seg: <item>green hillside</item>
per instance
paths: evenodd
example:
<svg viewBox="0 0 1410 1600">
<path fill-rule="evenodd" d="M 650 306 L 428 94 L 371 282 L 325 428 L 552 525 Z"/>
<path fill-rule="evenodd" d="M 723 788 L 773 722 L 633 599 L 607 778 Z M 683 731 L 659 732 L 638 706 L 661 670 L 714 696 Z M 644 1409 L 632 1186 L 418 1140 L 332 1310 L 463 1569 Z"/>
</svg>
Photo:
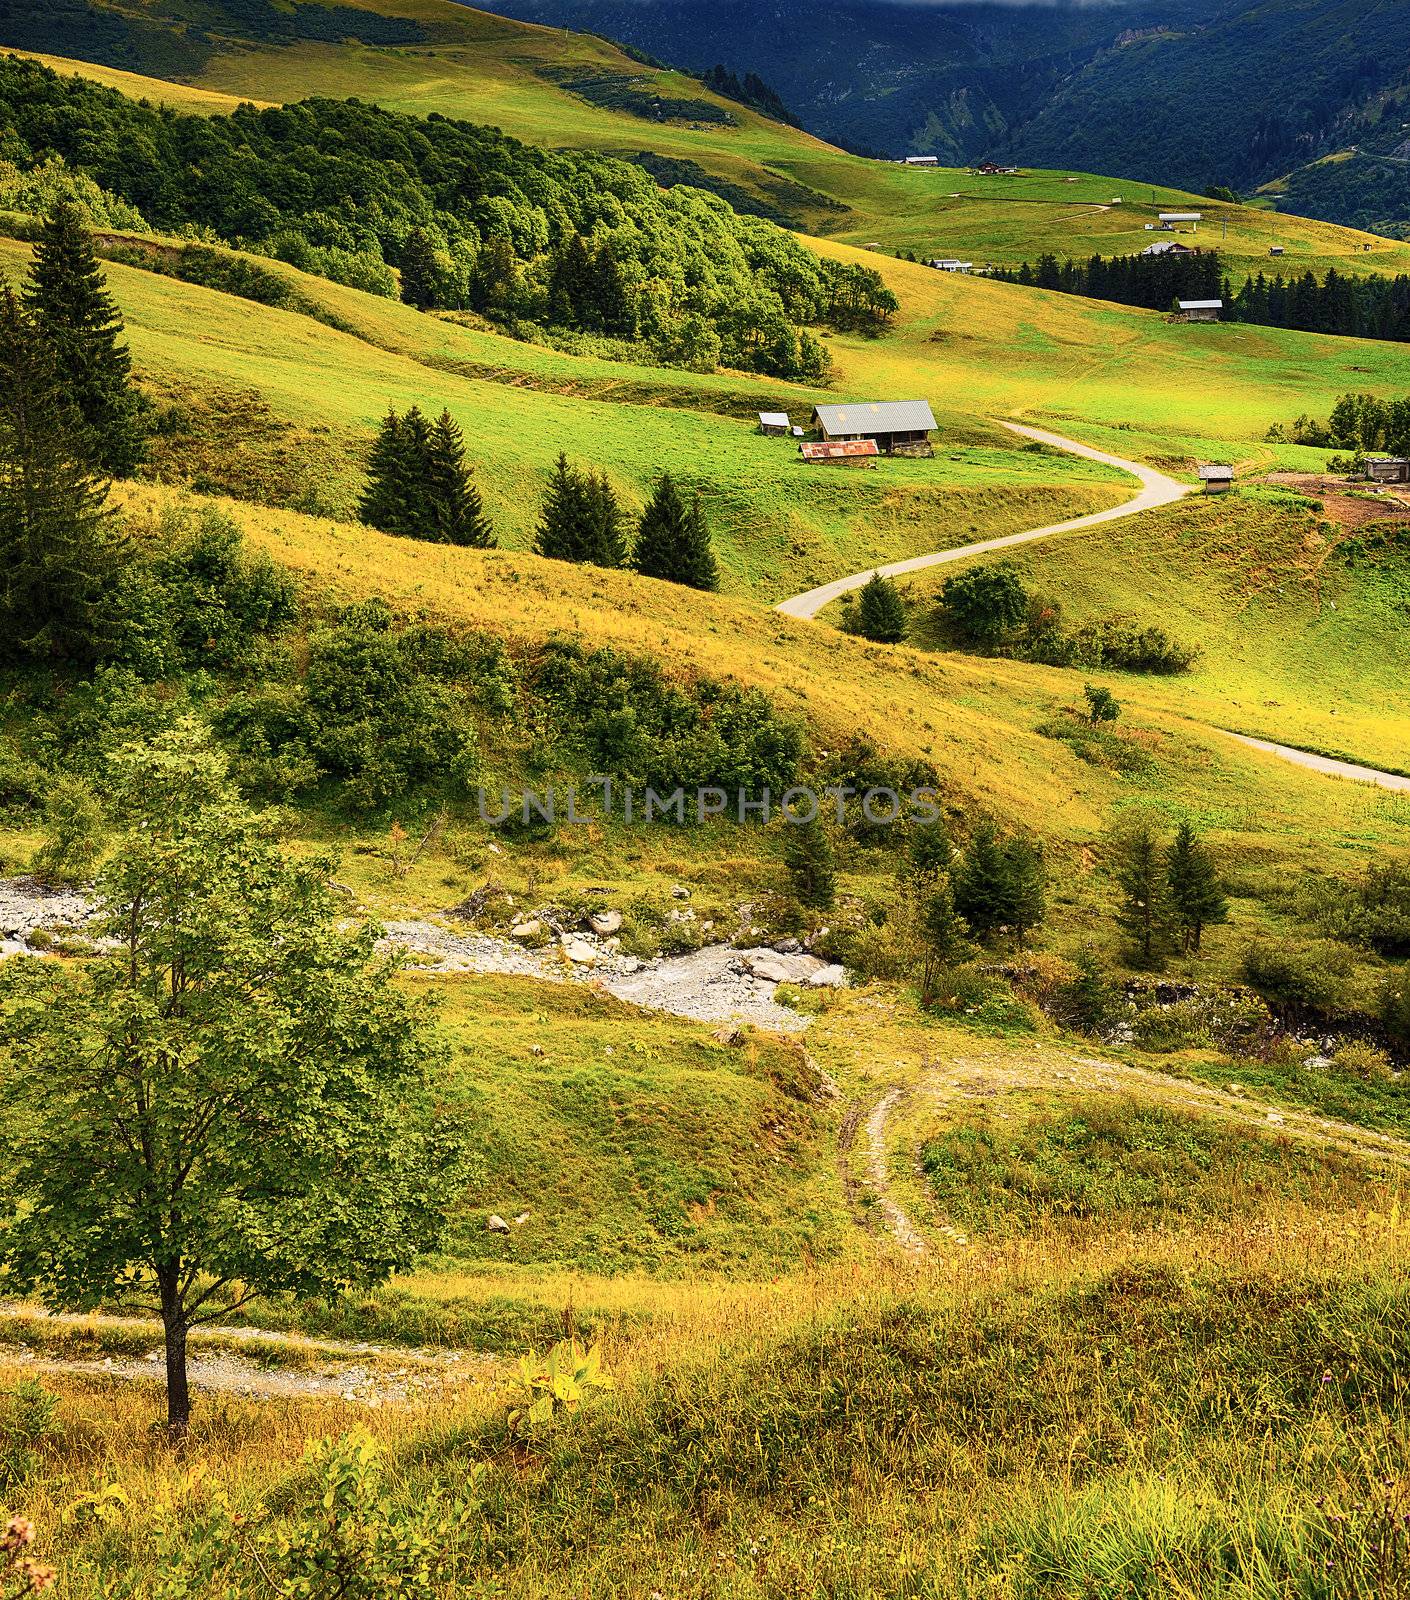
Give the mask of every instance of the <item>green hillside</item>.
<svg viewBox="0 0 1410 1600">
<path fill-rule="evenodd" d="M 198 45 L 178 3 L 156 8 L 169 27 L 152 20 L 152 9 L 88 0 L 79 8 L 87 21 L 58 37 L 52 25 L 0 21 L 0 43 L 69 56 L 80 71 L 85 59 L 242 99 L 280 103 L 313 96 L 357 97 L 415 115 L 441 114 L 496 126 L 529 143 L 654 157 L 653 170 L 670 182 L 707 182 L 728 198 L 810 231 L 885 250 L 1016 264 L 1046 251 L 1077 256 L 1130 252 L 1150 242 L 1144 226 L 1162 209 L 1202 208 L 1233 270 L 1266 268 L 1270 246 L 1283 245 L 1287 264 L 1393 273 L 1408 270 L 1410 247 L 1351 230 L 1204 201 L 1178 189 L 1066 171 L 980 179 L 961 169 L 916 170 L 855 157 L 704 90 L 698 80 L 644 66 L 601 39 L 518 23 L 441 0 L 357 0 L 368 35 L 380 27 L 408 30 L 399 44 L 317 38 L 330 29 L 311 0 L 298 0 L 277 25 L 266 14 L 202 7 Z M 172 92 L 154 86 L 145 92 L 159 100 Z M 71 47 L 74 37 L 90 41 L 82 54 Z"/>
</svg>

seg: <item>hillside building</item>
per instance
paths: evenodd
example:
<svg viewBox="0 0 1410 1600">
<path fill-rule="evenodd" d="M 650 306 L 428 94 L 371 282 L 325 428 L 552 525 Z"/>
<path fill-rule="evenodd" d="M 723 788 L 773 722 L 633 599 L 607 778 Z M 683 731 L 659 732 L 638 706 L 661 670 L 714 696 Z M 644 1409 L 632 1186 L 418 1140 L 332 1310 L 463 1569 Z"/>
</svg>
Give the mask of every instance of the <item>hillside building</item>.
<svg viewBox="0 0 1410 1600">
<path fill-rule="evenodd" d="M 832 464 L 873 465 L 880 452 L 875 439 L 862 439 L 809 441 L 800 442 L 798 449 L 804 462 L 810 464 Z"/>
<path fill-rule="evenodd" d="M 1196 254 L 1195 250 L 1176 241 L 1157 241 L 1144 248 L 1139 254 L 1144 257 L 1152 257 L 1169 255 L 1186 256 Z"/>
<path fill-rule="evenodd" d="M 759 412 L 758 417 L 760 433 L 770 436 L 788 436 L 791 430 L 790 418 L 787 413 L 775 412 Z"/>
<path fill-rule="evenodd" d="M 933 258 L 926 264 L 939 271 L 963 274 L 970 274 L 973 270 L 973 263 L 969 261 L 964 261 L 954 258 Z"/>
<path fill-rule="evenodd" d="M 1210 300 L 1177 300 L 1178 320 L 1188 323 L 1219 321 L 1223 308 L 1223 299 Z"/>
<path fill-rule="evenodd" d="M 903 401 L 899 402 L 864 402 L 842 405 L 824 405 L 816 408 L 811 419 L 826 444 L 870 440 L 886 455 L 930 456 L 933 452 L 930 436 L 937 426 L 928 401 Z"/>
<path fill-rule="evenodd" d="M 1193 231 L 1197 233 L 1199 223 L 1203 214 L 1199 212 L 1163 212 L 1158 214 L 1158 224 L 1165 229 L 1174 229 L 1185 224 L 1191 225 Z"/>
<path fill-rule="evenodd" d="M 904 164 L 914 167 L 934 168 L 939 166 L 939 158 L 933 155 L 912 155 L 904 158 Z"/>
<path fill-rule="evenodd" d="M 1207 464 L 1199 467 L 1198 472 L 1206 494 L 1214 494 L 1227 492 L 1233 488 L 1234 472 L 1232 466 L 1221 464 Z"/>
<path fill-rule="evenodd" d="M 1365 471 L 1368 479 L 1375 482 L 1398 483 L 1410 483 L 1410 459 L 1385 456 L 1368 456 L 1365 461 Z"/>
</svg>

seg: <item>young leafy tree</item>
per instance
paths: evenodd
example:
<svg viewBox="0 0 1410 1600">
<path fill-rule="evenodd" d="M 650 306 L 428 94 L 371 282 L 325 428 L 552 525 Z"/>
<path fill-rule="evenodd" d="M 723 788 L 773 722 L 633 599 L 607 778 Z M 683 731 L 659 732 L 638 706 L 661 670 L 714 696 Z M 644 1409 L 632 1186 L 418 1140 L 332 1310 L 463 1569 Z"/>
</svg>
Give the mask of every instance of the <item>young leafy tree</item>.
<svg viewBox="0 0 1410 1600">
<path fill-rule="evenodd" d="M 1117 924 L 1129 938 L 1141 964 L 1158 968 L 1171 948 L 1172 909 L 1164 853 L 1152 820 L 1138 813 L 1122 820 L 1112 833 L 1112 873 L 1122 893 L 1116 916 Z"/>
<path fill-rule="evenodd" d="M 402 248 L 401 270 L 401 300 L 423 312 L 436 306 L 439 290 L 440 266 L 434 245 L 428 233 L 421 227 L 412 228 Z"/>
<path fill-rule="evenodd" d="M 874 642 L 897 643 L 905 639 L 909 626 L 904 602 L 894 583 L 874 572 L 860 593 L 857 615 L 857 628 L 862 637 Z"/>
<path fill-rule="evenodd" d="M 1094 727 L 1106 722 L 1114 722 L 1120 716 L 1120 705 L 1107 687 L 1085 684 L 1083 693 L 1087 703 L 1087 719 Z"/>
<path fill-rule="evenodd" d="M 815 818 L 810 822 L 786 826 L 783 852 L 797 898 L 804 906 L 825 910 L 833 905 L 835 894 L 835 857 L 828 831 L 819 819 Z"/>
<path fill-rule="evenodd" d="M 459 1153 L 430 1110 L 427 1075 L 438 1054 L 413 1003 L 394 983 L 396 959 L 376 956 L 374 927 L 348 928 L 328 883 L 329 861 L 289 859 L 265 818 L 246 809 L 228 781 L 225 762 L 194 723 L 182 723 L 149 746 L 126 746 L 114 756 L 109 803 L 126 830 L 98 882 L 107 952 L 75 969 L 31 960 L 0 966 L 0 1081 L 13 1118 L 5 1176 L 10 1221 L 0 1242 L 8 1282 L 65 1309 L 88 1310 L 110 1300 L 156 1304 L 164 1324 L 169 1428 L 179 1437 L 190 1417 L 186 1354 L 189 1329 L 263 1294 L 325 1295 L 381 1281 L 441 1238 L 444 1205 L 455 1191 Z"/>
<path fill-rule="evenodd" d="M 33 662 L 89 663 L 102 657 L 112 645 L 117 624 L 109 598 L 126 552 L 106 508 L 107 486 L 93 474 L 79 441 L 83 424 L 58 387 L 52 348 L 8 288 L 0 293 L 0 657 Z"/>
<path fill-rule="evenodd" d="M 454 545 L 484 549 L 494 547 L 496 543 L 493 527 L 484 514 L 483 503 L 466 461 L 463 433 L 446 409 L 431 429 L 425 471 L 424 487 L 428 514 L 428 536 Z"/>
<path fill-rule="evenodd" d="M 675 582 L 704 590 L 717 588 L 718 576 L 698 496 L 690 506 L 686 504 L 669 474 L 663 474 L 640 520 L 631 563 L 643 575 Z"/>
<path fill-rule="evenodd" d="M 1184 952 L 1200 950 L 1204 928 L 1228 921 L 1228 902 L 1220 884 L 1213 856 L 1198 836 L 1192 824 L 1186 818 L 1180 824 L 1166 858 L 1166 870 L 1171 908 Z"/>
<path fill-rule="evenodd" d="M 44 338 L 53 348 L 56 372 L 84 427 L 79 443 L 90 461 L 103 472 L 128 475 L 145 455 L 147 407 L 132 380 L 130 355 L 123 341 L 123 320 L 109 291 L 79 208 L 71 201 L 60 200 L 46 219 L 24 290 L 24 304 Z"/>
</svg>

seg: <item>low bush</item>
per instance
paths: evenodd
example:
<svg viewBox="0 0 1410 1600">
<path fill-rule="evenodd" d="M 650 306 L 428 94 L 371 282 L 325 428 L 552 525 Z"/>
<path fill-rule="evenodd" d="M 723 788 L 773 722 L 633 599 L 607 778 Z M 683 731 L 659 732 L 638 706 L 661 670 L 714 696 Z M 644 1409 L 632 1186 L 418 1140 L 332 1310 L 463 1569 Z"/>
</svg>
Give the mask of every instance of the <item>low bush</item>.
<svg viewBox="0 0 1410 1600">
<path fill-rule="evenodd" d="M 1252 944 L 1245 950 L 1242 965 L 1245 978 L 1273 1007 L 1294 1016 L 1333 1018 L 1346 1008 L 1348 963 L 1344 952 L 1325 942 L 1301 944 L 1288 940 L 1263 939 Z"/>
</svg>

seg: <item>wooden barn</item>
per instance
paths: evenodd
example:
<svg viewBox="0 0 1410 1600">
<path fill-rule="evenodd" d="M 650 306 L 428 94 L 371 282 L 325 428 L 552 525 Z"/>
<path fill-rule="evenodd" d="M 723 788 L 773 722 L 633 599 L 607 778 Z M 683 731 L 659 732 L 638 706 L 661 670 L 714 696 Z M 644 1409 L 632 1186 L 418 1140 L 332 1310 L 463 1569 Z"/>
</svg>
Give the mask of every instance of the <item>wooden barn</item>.
<svg viewBox="0 0 1410 1600">
<path fill-rule="evenodd" d="M 787 413 L 777 412 L 759 412 L 758 416 L 759 430 L 762 434 L 770 436 L 788 436 L 791 431 L 790 419 Z"/>
<path fill-rule="evenodd" d="M 933 452 L 930 436 L 937 426 L 928 401 L 903 401 L 899 402 L 864 402 L 842 405 L 818 406 L 812 414 L 812 423 L 826 443 L 865 440 L 873 440 L 881 454 L 896 455 L 930 456 Z"/>
<path fill-rule="evenodd" d="M 1199 466 L 1198 473 L 1206 494 L 1214 494 L 1228 492 L 1233 488 L 1234 472 L 1232 466 L 1221 464 L 1207 464 Z"/>
<path fill-rule="evenodd" d="M 1223 308 L 1222 298 L 1210 300 L 1177 300 L 1179 320 L 1187 323 L 1219 321 Z"/>
</svg>

